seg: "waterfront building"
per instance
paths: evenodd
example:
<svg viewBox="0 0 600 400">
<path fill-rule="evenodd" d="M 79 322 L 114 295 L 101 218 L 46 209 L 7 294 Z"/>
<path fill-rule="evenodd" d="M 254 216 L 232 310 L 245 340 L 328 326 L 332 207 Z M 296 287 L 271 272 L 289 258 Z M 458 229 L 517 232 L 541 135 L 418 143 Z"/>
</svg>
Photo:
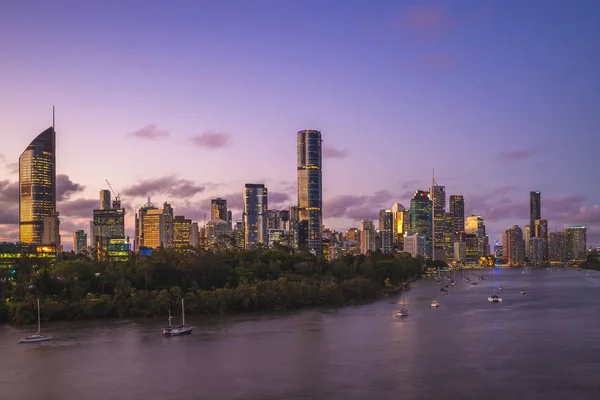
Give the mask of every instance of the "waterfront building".
<svg viewBox="0 0 600 400">
<path fill-rule="evenodd" d="M 187 219 L 183 216 L 175 216 L 173 220 L 173 247 L 180 249 L 186 248 L 190 246 L 191 240 L 192 223 L 191 219 Z"/>
<path fill-rule="evenodd" d="M 566 244 L 566 252 L 567 260 L 572 261 L 581 261 L 586 259 L 587 255 L 586 230 L 586 226 L 570 226 L 565 228 Z"/>
<path fill-rule="evenodd" d="M 46 244 L 61 245 L 60 234 L 60 221 L 58 212 L 52 212 L 50 216 L 45 216 L 43 220 L 43 232 L 42 243 Z"/>
<path fill-rule="evenodd" d="M 87 250 L 87 234 L 82 230 L 78 230 L 73 234 L 73 238 L 74 252 L 77 254 Z"/>
<path fill-rule="evenodd" d="M 266 245 L 268 244 L 266 215 L 267 211 L 267 188 L 262 184 L 245 184 L 243 220 L 244 226 L 244 241 L 246 249 L 252 249 L 260 243 Z"/>
<path fill-rule="evenodd" d="M 54 117 L 53 125 L 38 135 L 27 147 L 19 157 L 19 241 L 23 243 L 35 243 L 39 244 L 43 243 L 44 218 L 52 215 L 56 210 L 56 161 L 55 140 Z"/>
<path fill-rule="evenodd" d="M 453 230 L 456 232 L 461 232 L 465 230 L 465 224 L 464 203 L 464 199 L 463 195 L 451 195 L 449 199 L 449 211 L 453 218 Z"/>
<path fill-rule="evenodd" d="M 375 251 L 376 247 L 375 246 L 375 227 L 373 221 L 367 220 L 362 220 L 360 230 L 360 244 L 361 254 L 366 254 L 370 251 Z"/>
<path fill-rule="evenodd" d="M 465 241 L 466 263 L 473 265 L 478 263 L 480 255 L 479 250 L 479 239 L 476 234 L 468 233 L 465 236 Z"/>
<path fill-rule="evenodd" d="M 537 219 L 533 222 L 535 223 L 534 229 L 535 233 L 535 237 L 542 239 L 541 245 L 542 251 L 542 261 L 548 261 L 548 221 L 541 219 Z"/>
<path fill-rule="evenodd" d="M 531 246 L 530 257 L 529 261 L 534 264 L 540 265 L 543 261 L 543 239 L 539 237 L 532 237 L 530 245 Z"/>
<path fill-rule="evenodd" d="M 425 255 L 428 260 L 432 258 L 432 220 L 431 216 L 432 210 L 432 203 L 427 192 L 421 190 L 417 190 L 411 200 L 410 212 L 411 218 L 411 233 L 416 234 L 420 234 L 425 237 L 426 245 Z"/>
<path fill-rule="evenodd" d="M 532 230 L 532 236 L 536 236 L 535 233 L 535 220 L 541 219 L 541 195 L 539 191 L 530 191 L 530 226 Z"/>
<path fill-rule="evenodd" d="M 190 228 L 190 246 L 194 247 L 198 247 L 200 242 L 200 236 L 199 227 L 197 222 L 192 222 Z"/>
<path fill-rule="evenodd" d="M 419 256 L 425 259 L 426 253 L 426 239 L 424 235 L 420 234 L 410 234 L 405 236 L 403 241 L 404 243 L 404 252 L 409 253 L 413 257 Z"/>
<path fill-rule="evenodd" d="M 302 130 L 297 133 L 297 157 L 298 191 L 299 228 L 298 241 L 300 247 L 305 247 L 317 256 L 322 256 L 322 145 L 321 132 L 316 130 Z"/>
<path fill-rule="evenodd" d="M 445 259 L 444 236 L 444 215 L 446 211 L 446 199 L 445 186 L 441 186 L 433 184 L 430 188 L 429 194 L 432 206 L 432 220 L 433 242 L 432 246 L 433 252 L 433 259 L 442 261 Z"/>
<path fill-rule="evenodd" d="M 553 262 L 562 262 L 566 261 L 566 234 L 563 232 L 551 232 L 549 235 L 548 251 L 549 253 L 548 257 L 548 261 Z"/>
<path fill-rule="evenodd" d="M 465 226 L 465 230 L 467 234 L 472 234 L 476 236 L 478 241 L 477 250 L 479 256 L 487 256 L 489 253 L 489 242 L 487 242 L 484 221 L 482 217 L 477 215 L 472 215 L 467 217 Z"/>
<path fill-rule="evenodd" d="M 524 260 L 524 245 L 523 234 L 522 230 L 519 226 L 515 225 L 508 230 L 504 232 L 503 237 L 503 255 L 505 260 L 508 264 L 513 266 L 517 266 L 522 264 Z"/>
<path fill-rule="evenodd" d="M 454 252 L 453 259 L 454 257 L 454 262 L 465 264 L 467 259 L 466 252 L 466 242 L 462 241 L 464 242 L 454 242 Z"/>
<path fill-rule="evenodd" d="M 383 253 L 389 253 L 393 252 L 394 234 L 394 215 L 391 210 L 380 210 L 379 217 L 379 231 L 381 239 L 381 246 L 380 248 Z"/>
<path fill-rule="evenodd" d="M 444 252 L 444 258 L 438 258 L 441 260 L 445 260 L 445 262 L 450 263 L 454 260 L 454 245 L 456 238 L 456 233 L 454 230 L 454 217 L 452 213 L 448 212 L 445 213 L 442 221 L 443 225 Z"/>
<path fill-rule="evenodd" d="M 530 261 L 531 259 L 531 238 L 536 235 L 532 235 L 532 230 L 530 226 L 526 225 L 524 229 L 524 245 L 525 259 Z"/>
<path fill-rule="evenodd" d="M 223 221 L 231 222 L 228 215 L 227 203 L 226 199 L 218 198 L 214 198 L 216 199 L 211 199 L 211 220 L 218 219 L 225 220 Z"/>
<path fill-rule="evenodd" d="M 100 205 L 99 209 L 102 210 L 106 210 L 111 209 L 113 208 L 111 204 L 111 194 L 110 190 L 100 190 Z"/>
</svg>

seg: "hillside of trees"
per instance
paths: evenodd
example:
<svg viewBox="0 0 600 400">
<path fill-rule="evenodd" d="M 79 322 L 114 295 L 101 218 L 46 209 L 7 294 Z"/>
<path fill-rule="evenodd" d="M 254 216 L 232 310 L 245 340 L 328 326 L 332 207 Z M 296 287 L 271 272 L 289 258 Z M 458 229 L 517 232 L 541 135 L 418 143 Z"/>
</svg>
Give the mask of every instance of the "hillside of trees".
<svg viewBox="0 0 600 400">
<path fill-rule="evenodd" d="M 309 306 L 336 305 L 378 298 L 386 288 L 395 288 L 402 282 L 421 276 L 423 260 L 413 258 L 406 254 L 388 254 L 374 253 L 358 256 L 349 255 L 334 261 L 319 259 L 308 253 L 299 253 L 282 246 L 274 250 L 261 248 L 254 250 L 212 252 L 193 248 L 182 251 L 158 248 L 149 256 L 132 255 L 130 261 L 123 263 L 96 262 L 83 255 L 65 254 L 64 258 L 53 266 L 38 265 L 34 268 L 28 260 L 20 262 L 13 275 L 6 270 L 0 271 L 0 322 L 30 323 L 36 320 L 36 299 L 41 298 L 42 320 L 62 320 L 110 317 L 148 317 L 166 315 L 169 309 L 176 314 L 180 312 L 179 305 L 182 296 L 186 302 L 186 313 L 195 314 L 280 310 Z"/>
</svg>

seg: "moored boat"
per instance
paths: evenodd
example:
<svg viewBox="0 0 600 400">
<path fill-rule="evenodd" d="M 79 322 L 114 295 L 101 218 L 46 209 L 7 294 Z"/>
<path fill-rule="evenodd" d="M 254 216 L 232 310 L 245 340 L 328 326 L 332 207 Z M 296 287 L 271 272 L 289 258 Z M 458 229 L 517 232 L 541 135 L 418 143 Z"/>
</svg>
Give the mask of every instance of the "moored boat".
<svg viewBox="0 0 600 400">
<path fill-rule="evenodd" d="M 48 341 L 52 339 L 52 336 L 46 335 L 42 335 L 41 332 L 40 309 L 40 307 L 39 298 L 37 301 L 37 308 L 38 320 L 37 318 L 38 328 L 37 333 L 29 335 L 26 337 L 20 339 L 19 343 L 34 343 L 39 342 Z"/>
</svg>

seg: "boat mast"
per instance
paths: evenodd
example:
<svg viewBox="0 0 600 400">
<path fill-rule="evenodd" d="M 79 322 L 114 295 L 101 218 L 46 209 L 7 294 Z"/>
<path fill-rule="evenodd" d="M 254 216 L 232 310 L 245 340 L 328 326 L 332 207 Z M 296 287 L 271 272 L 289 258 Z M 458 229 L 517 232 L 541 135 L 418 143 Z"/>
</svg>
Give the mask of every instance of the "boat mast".
<svg viewBox="0 0 600 400">
<path fill-rule="evenodd" d="M 184 303 L 184 298 L 182 298 L 182 325 L 185 325 L 185 320 Z"/>
<path fill-rule="evenodd" d="M 37 321 L 38 325 L 38 329 L 37 334 L 39 335 L 41 331 L 40 318 L 40 306 L 39 297 L 37 300 L 37 301 L 38 320 Z"/>
</svg>

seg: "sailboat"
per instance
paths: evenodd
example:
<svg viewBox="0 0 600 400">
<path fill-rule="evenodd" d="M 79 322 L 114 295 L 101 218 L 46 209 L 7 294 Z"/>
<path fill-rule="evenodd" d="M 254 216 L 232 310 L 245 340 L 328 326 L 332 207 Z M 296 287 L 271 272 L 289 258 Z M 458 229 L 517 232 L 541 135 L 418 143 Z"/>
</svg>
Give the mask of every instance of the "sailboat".
<svg viewBox="0 0 600 400">
<path fill-rule="evenodd" d="M 395 317 L 399 318 L 408 316 L 408 309 L 406 308 L 406 304 L 404 292 L 403 291 L 402 300 L 402 309 L 395 314 Z"/>
<path fill-rule="evenodd" d="M 166 336 L 176 336 L 187 335 L 191 334 L 194 327 L 186 324 L 185 321 L 184 300 L 182 297 L 182 325 L 173 329 L 172 324 L 172 318 L 169 309 L 169 317 L 168 319 L 169 323 L 168 327 L 163 328 L 162 333 Z"/>
<path fill-rule="evenodd" d="M 38 298 L 37 303 L 37 311 L 38 319 L 37 317 L 38 328 L 37 333 L 29 335 L 26 337 L 20 339 L 19 343 L 32 343 L 37 342 L 48 341 L 52 339 L 52 336 L 41 335 L 40 308 L 40 303 Z"/>
</svg>

